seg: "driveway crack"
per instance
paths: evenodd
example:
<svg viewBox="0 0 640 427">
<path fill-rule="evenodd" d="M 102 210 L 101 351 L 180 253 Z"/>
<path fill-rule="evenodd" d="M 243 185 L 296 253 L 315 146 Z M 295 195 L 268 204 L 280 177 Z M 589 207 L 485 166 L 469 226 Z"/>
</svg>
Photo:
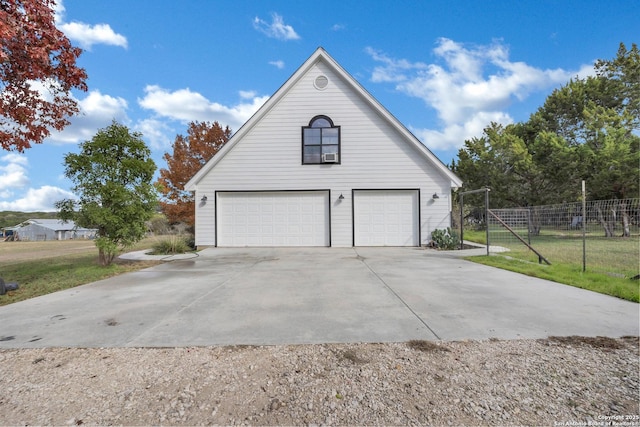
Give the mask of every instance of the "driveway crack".
<svg viewBox="0 0 640 427">
<path fill-rule="evenodd" d="M 366 258 L 361 256 L 358 252 L 356 248 L 353 248 L 354 252 L 356 253 L 357 259 L 361 261 L 391 293 L 421 322 L 438 340 L 442 340 L 442 338 L 422 319 L 402 297 L 366 262 Z"/>
</svg>

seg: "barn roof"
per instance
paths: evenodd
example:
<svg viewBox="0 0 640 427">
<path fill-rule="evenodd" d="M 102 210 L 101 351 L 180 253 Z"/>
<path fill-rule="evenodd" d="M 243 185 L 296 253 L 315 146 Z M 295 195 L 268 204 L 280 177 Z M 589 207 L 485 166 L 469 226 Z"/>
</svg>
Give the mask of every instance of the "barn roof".
<svg viewBox="0 0 640 427">
<path fill-rule="evenodd" d="M 69 231 L 76 230 L 78 231 L 87 229 L 78 226 L 72 221 L 63 221 L 59 219 L 30 219 L 19 225 L 23 227 L 32 224 L 37 225 L 50 229 L 54 231 Z"/>
</svg>

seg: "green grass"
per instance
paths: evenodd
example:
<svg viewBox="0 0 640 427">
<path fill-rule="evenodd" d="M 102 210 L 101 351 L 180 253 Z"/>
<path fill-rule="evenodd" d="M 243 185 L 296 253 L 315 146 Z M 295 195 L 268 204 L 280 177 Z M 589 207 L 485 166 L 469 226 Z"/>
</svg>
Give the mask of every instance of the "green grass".
<svg viewBox="0 0 640 427">
<path fill-rule="evenodd" d="M 466 240 L 478 243 L 485 244 L 486 246 L 486 231 L 471 230 L 467 230 L 465 229 L 463 233 L 463 239 Z M 459 232 L 459 228 L 458 226 L 458 230 Z"/>
<path fill-rule="evenodd" d="M 589 290 L 635 302 L 640 302 L 640 282 L 626 278 L 613 277 L 604 273 L 588 272 L 583 272 L 573 266 L 564 264 L 554 264 L 550 266 L 527 262 L 517 259 L 510 259 L 504 256 L 493 255 L 489 256 L 466 257 L 471 261 L 512 271 L 543 279 L 549 280 Z"/>
<path fill-rule="evenodd" d="M 598 235 L 588 235 L 586 241 L 586 269 L 591 272 L 612 273 L 629 278 L 640 274 L 640 237 L 636 234 L 628 238 L 615 237 L 611 238 L 605 238 Z M 532 236 L 531 245 L 553 264 L 564 264 L 571 265 L 581 270 L 583 265 L 583 244 L 581 234 L 543 230 L 539 236 Z M 538 257 L 518 240 L 505 230 L 491 230 L 490 237 L 490 246 L 501 246 L 509 249 L 509 256 L 527 261 L 536 262 Z M 486 235 L 485 231 L 465 230 L 463 239 L 486 244 Z M 521 235 L 526 241 L 526 229 Z"/>
<path fill-rule="evenodd" d="M 80 253 L 68 254 L 44 259 L 31 259 L 19 261 L 0 262 L 0 273 L 6 282 L 15 282 L 19 283 L 19 288 L 4 295 L 0 296 L 0 306 L 71 288 L 128 272 L 135 271 L 157 264 L 157 262 L 149 261 L 134 262 L 118 261 L 106 267 L 100 266 L 98 262 L 97 249 L 93 248 Z M 148 242 L 143 242 L 130 250 L 148 249 Z"/>
<path fill-rule="evenodd" d="M 508 248 L 509 252 L 501 254 L 509 256 L 471 257 L 467 259 L 480 263 L 593 291 L 632 301 L 639 302 L 640 281 L 629 279 L 640 273 L 640 242 L 637 234 L 627 238 L 603 238 L 599 236 L 588 236 L 586 242 L 586 272 L 582 272 L 583 262 L 581 233 L 575 232 L 571 233 L 543 230 L 540 236 L 534 236 L 531 242 L 532 246 L 551 262 L 551 266 L 538 264 L 538 256 L 504 230 L 490 231 L 490 246 L 502 246 Z M 464 230 L 464 239 L 486 245 L 486 231 Z M 526 229 L 521 235 L 526 238 Z"/>
</svg>

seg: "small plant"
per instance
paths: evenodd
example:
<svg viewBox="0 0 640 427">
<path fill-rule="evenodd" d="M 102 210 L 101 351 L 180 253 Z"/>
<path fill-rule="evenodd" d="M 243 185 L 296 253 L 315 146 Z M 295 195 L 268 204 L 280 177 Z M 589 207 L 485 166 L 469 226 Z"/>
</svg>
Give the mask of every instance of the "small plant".
<svg viewBox="0 0 640 427">
<path fill-rule="evenodd" d="M 191 251 L 192 249 L 189 245 L 184 236 L 179 236 L 173 235 L 166 238 L 160 240 L 152 246 L 152 250 L 151 254 L 156 255 L 166 255 L 183 253 Z"/>
<path fill-rule="evenodd" d="M 456 249 L 459 243 L 459 236 L 455 230 L 452 230 L 449 226 L 445 229 L 437 229 L 432 232 L 432 244 L 435 248 L 445 250 L 451 250 Z"/>
</svg>

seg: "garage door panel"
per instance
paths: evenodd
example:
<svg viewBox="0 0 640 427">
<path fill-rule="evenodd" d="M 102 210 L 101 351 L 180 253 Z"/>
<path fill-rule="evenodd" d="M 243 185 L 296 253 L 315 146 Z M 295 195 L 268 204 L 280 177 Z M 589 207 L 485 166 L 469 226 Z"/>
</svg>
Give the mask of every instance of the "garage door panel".
<svg viewBox="0 0 640 427">
<path fill-rule="evenodd" d="M 218 192 L 217 208 L 218 212 L 218 246 L 329 246 L 329 202 L 328 191 L 295 191 L 293 192 Z"/>
<path fill-rule="evenodd" d="M 419 227 L 418 190 L 361 190 L 354 192 L 354 245 L 359 246 L 419 246 Z"/>
</svg>

